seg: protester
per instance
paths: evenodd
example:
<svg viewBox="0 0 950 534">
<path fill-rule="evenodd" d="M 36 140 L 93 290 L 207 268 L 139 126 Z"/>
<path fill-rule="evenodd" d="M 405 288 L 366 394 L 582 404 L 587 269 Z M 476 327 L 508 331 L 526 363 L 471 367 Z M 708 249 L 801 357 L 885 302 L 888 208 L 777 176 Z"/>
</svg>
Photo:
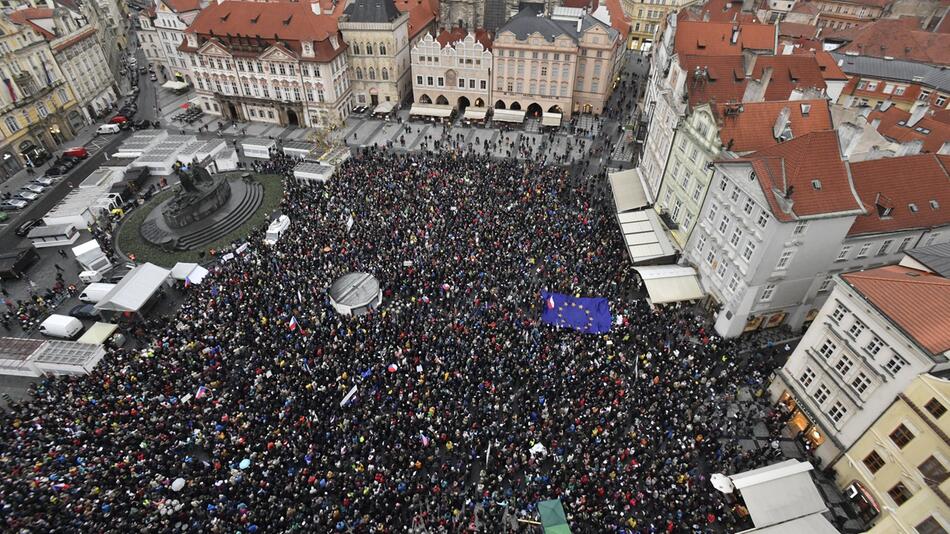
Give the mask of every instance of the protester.
<svg viewBox="0 0 950 534">
<path fill-rule="evenodd" d="M 290 178 L 293 160 L 279 156 L 257 168 L 286 177 L 282 209 L 292 224 L 274 247 L 262 243 L 263 227 L 252 232 L 245 250 L 217 263 L 201 284 L 192 284 L 177 316 L 146 324 L 147 350 L 114 350 L 90 376 L 47 379 L 34 388 L 35 400 L 16 406 L 0 420 L 0 503 L 5 532 L 406 532 L 412 524 L 428 526 L 430 532 L 458 532 L 474 522 L 485 532 L 502 532 L 505 516 L 537 519 L 536 502 L 560 498 L 574 532 L 636 533 L 729 531 L 731 518 L 708 481 L 709 473 L 753 467 L 766 460 L 758 453 L 740 452 L 733 437 L 744 430 L 722 399 L 763 378 L 755 359 L 736 358 L 737 344 L 714 336 L 703 318 L 684 306 L 651 308 L 631 267 L 609 203 L 598 201 L 589 176 L 575 180 L 561 167 L 447 152 L 410 156 L 370 151 L 346 161 L 329 183 L 307 187 Z M 608 335 L 590 335 L 541 323 L 542 291 L 609 298 L 614 324 Z M 373 273 L 384 287 L 384 304 L 373 313 L 353 318 L 340 316 L 329 306 L 326 290 L 335 278 L 352 270 Z M 354 385 L 358 389 L 347 404 L 341 402 Z"/>
</svg>

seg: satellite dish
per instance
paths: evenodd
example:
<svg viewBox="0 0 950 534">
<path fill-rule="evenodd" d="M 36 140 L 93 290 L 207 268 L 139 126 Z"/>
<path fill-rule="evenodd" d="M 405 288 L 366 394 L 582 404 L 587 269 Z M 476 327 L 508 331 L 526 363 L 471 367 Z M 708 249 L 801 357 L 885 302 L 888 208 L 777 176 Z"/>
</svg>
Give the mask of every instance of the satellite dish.
<svg viewBox="0 0 950 534">
<path fill-rule="evenodd" d="M 185 480 L 182 478 L 176 478 L 171 485 L 171 489 L 176 492 L 179 492 L 185 485 Z"/>
<path fill-rule="evenodd" d="M 735 488 L 732 482 L 728 477 L 720 473 L 716 473 L 710 476 L 710 481 L 714 488 L 723 493 L 732 493 L 735 489 Z"/>
</svg>

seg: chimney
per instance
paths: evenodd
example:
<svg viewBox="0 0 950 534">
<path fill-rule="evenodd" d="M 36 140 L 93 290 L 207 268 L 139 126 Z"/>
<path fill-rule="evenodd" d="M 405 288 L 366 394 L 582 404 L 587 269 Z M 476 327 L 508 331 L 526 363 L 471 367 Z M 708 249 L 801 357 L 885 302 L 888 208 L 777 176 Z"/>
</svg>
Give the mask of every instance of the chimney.
<svg viewBox="0 0 950 534">
<path fill-rule="evenodd" d="M 745 72 L 745 76 L 748 78 L 752 76 L 757 57 L 757 56 L 754 52 L 747 50 L 743 50 L 743 64 Z"/>
<path fill-rule="evenodd" d="M 766 91 L 771 79 L 773 71 L 773 67 L 766 67 L 763 71 L 762 76 L 760 80 L 749 80 L 747 84 L 744 92 L 742 101 L 745 103 L 760 102 L 764 102 Z"/>
<path fill-rule="evenodd" d="M 790 110 L 787 106 L 782 108 L 779 113 L 773 126 L 773 136 L 776 140 L 785 141 L 792 138 L 791 131 L 789 127 Z"/>
<path fill-rule="evenodd" d="M 927 113 L 929 109 L 929 105 L 925 103 L 920 103 L 919 105 L 915 105 L 908 120 L 907 121 L 906 126 L 910 128 L 914 128 L 919 122 Z"/>
</svg>

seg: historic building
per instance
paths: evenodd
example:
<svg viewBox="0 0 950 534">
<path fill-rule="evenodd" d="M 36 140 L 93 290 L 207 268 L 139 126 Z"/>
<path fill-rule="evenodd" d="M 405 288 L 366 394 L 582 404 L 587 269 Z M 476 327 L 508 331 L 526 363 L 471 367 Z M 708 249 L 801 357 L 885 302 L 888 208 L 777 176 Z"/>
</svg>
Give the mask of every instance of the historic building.
<svg viewBox="0 0 950 534">
<path fill-rule="evenodd" d="M 201 0 L 157 0 L 155 8 L 155 17 L 152 23 L 159 40 L 163 57 L 158 61 L 165 78 L 185 82 L 194 86 L 189 69 L 189 65 L 179 47 L 185 39 L 185 32 L 196 18 L 203 6 Z"/>
<path fill-rule="evenodd" d="M 411 53 L 412 88 L 415 103 L 424 104 L 451 105 L 461 112 L 466 108 L 486 108 L 491 101 L 492 42 L 486 32 L 480 31 L 473 33 L 458 29 L 442 31 L 435 39 L 429 33 L 413 47 Z"/>
<path fill-rule="evenodd" d="M 155 7 L 151 5 L 149 8 L 141 10 L 138 17 L 139 24 L 139 28 L 136 34 L 139 44 L 145 56 L 147 62 L 151 64 L 161 64 L 164 59 L 163 45 L 161 38 L 155 25 L 156 16 Z"/>
<path fill-rule="evenodd" d="M 492 76 L 494 109 L 525 110 L 529 116 L 538 116 L 545 112 L 562 113 L 566 119 L 574 113 L 601 113 L 612 91 L 615 77 L 621 65 L 624 50 L 622 33 L 609 24 L 576 8 L 557 8 L 553 16 L 541 16 L 530 10 L 524 10 L 505 24 L 498 32 L 493 43 L 494 69 Z"/>
<path fill-rule="evenodd" d="M 83 126 L 83 118 L 69 84 L 60 69 L 47 37 L 55 36 L 36 24 L 29 22 L 30 18 L 42 12 L 44 8 L 28 8 L 15 11 L 0 19 L 0 51 L 3 55 L 0 72 L 4 87 L 0 88 L 0 128 L 4 143 L 0 150 L 0 170 L 6 177 L 27 165 L 37 165 L 47 158 L 59 144 L 74 137 L 76 128 Z"/>
<path fill-rule="evenodd" d="M 189 70 L 194 73 L 195 86 L 204 111 L 229 119 L 267 122 L 288 126 L 332 127 L 343 123 L 351 106 L 351 89 L 345 52 L 348 46 L 341 39 L 334 15 L 323 13 L 319 4 L 281 2 L 267 3 L 224 1 L 203 9 L 185 33 L 186 42 L 179 48 Z"/>
<path fill-rule="evenodd" d="M 552 13 L 555 7 L 560 6 L 563 2 L 556 0 L 446 0 L 441 3 L 439 14 L 439 28 L 446 28 L 459 27 L 467 30 L 484 29 L 490 32 L 494 32 L 501 27 L 512 17 L 523 9 L 530 9 L 538 13 Z"/>
</svg>

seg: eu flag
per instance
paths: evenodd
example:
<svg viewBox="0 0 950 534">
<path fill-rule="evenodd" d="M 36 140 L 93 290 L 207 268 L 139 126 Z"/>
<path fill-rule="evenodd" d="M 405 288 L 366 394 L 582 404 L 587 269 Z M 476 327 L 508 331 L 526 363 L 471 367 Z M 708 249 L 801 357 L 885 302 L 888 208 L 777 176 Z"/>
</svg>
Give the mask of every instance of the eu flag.
<svg viewBox="0 0 950 534">
<path fill-rule="evenodd" d="M 604 298 L 583 298 L 557 293 L 542 292 L 543 305 L 542 322 L 556 326 L 573 328 L 582 332 L 598 334 L 609 332 L 612 324 L 612 320 L 608 300 Z"/>
</svg>

